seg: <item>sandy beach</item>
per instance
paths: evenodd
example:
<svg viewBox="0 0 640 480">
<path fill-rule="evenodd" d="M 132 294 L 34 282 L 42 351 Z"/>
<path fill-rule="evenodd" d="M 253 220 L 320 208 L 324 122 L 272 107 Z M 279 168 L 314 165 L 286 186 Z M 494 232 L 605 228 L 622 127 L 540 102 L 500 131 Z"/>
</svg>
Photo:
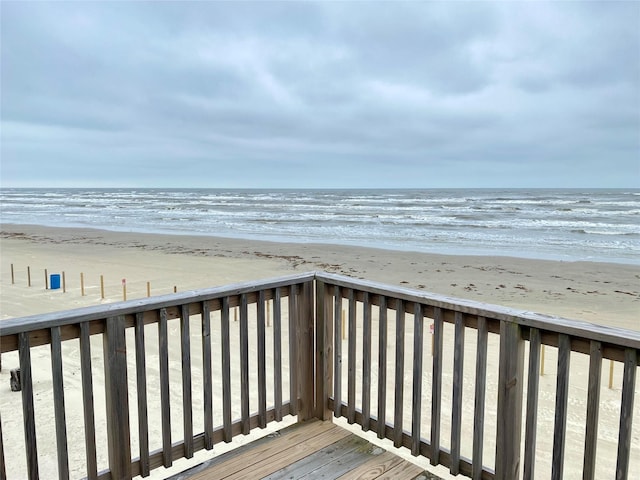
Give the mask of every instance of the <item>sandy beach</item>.
<svg viewBox="0 0 640 480">
<path fill-rule="evenodd" d="M 321 244 L 276 243 L 211 237 L 161 235 L 19 225 L 2 225 L 0 237 L 0 329 L 3 319 L 123 300 L 122 280 L 126 279 L 127 299 L 146 297 L 148 285 L 154 295 L 221 285 L 247 280 L 256 280 L 297 272 L 320 270 L 441 294 L 627 329 L 640 330 L 640 266 L 606 263 L 545 261 L 502 257 L 449 256 Z M 579 381 L 571 383 L 572 407 L 577 424 L 586 400 L 586 372 L 589 364 L 579 357 L 571 366 Z M 5 441 L 12 422 L 4 413 L 16 396 L 9 392 L 9 369 L 15 367 L 16 356 L 3 355 L 3 369 L 0 375 L 0 403 Z M 541 413 L 548 402 L 552 407 L 555 384 L 555 358 L 551 353 L 548 357 L 548 373 L 541 382 L 541 388 L 551 389 L 550 397 L 541 399 Z M 614 408 L 619 403 L 621 368 L 616 373 L 617 389 L 603 389 L 602 404 Z M 45 290 L 45 268 L 48 274 L 65 272 L 65 290 Z M 640 420 L 636 421 L 632 446 L 632 467 L 640 468 Z M 474 340 L 470 334 L 465 352 L 465 374 L 473 375 Z M 553 414 L 550 410 L 551 419 L 540 423 L 538 431 L 539 442 L 548 442 L 553 428 Z M 604 429 L 605 445 L 599 455 L 616 455 L 606 451 L 608 438 L 615 439 L 616 432 Z M 43 376 L 50 375 L 49 359 L 35 355 L 33 362 L 42 361 Z M 487 395 L 487 411 L 495 410 L 495 391 Z M 473 402 L 465 388 L 465 413 L 472 412 Z M 100 276 L 104 277 L 105 299 L 101 299 Z M 497 367 L 497 359 L 490 358 L 489 370 Z M 80 275 L 83 274 L 85 295 L 81 295 Z M 430 372 L 430 358 L 425 358 L 425 372 Z M 567 456 L 577 449 L 568 443 Z M 31 288 L 27 284 L 27 266 L 30 270 Z M 637 399 L 634 418 L 640 419 Z M 492 454 L 490 446 L 485 446 L 485 457 Z M 539 478 L 545 478 L 546 472 L 543 467 Z M 17 433 L 21 435 L 21 427 L 15 423 Z M 15 270 L 12 284 L 11 264 Z M 575 451 L 576 457 L 581 458 L 581 451 Z M 567 478 L 575 478 L 565 471 Z"/>
</svg>

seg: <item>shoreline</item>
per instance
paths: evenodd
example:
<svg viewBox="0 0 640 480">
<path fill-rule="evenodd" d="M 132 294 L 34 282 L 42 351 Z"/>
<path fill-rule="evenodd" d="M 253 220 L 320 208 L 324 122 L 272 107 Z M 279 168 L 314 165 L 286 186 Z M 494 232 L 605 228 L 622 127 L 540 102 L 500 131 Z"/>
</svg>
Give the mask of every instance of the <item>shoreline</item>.
<svg viewBox="0 0 640 480">
<path fill-rule="evenodd" d="M 2 224 L 0 230 L 2 261 L 0 280 L 6 285 L 9 263 L 32 262 L 34 268 L 66 269 L 73 275 L 82 270 L 102 269 L 113 277 L 131 279 L 131 287 L 144 290 L 138 283 L 150 280 L 157 284 L 165 276 L 166 281 L 179 284 L 181 290 L 201 288 L 304 271 L 319 270 L 461 298 L 595 323 L 640 330 L 640 266 L 628 264 L 576 261 L 558 261 L 496 256 L 447 255 L 331 244 L 278 242 L 193 235 L 120 232 L 88 228 L 47 227 L 38 225 Z M 7 311 L 7 288 L 3 288 L 1 318 L 17 316 Z M 131 298 L 145 296 L 143 291 L 132 292 Z M 163 293 L 169 293 L 170 284 Z"/>
</svg>

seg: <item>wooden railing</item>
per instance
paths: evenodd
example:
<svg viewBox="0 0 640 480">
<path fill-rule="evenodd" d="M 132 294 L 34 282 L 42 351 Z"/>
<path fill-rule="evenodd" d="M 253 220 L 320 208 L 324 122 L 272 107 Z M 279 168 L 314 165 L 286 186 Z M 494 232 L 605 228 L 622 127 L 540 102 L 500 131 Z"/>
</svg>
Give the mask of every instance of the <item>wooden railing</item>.
<svg viewBox="0 0 640 480">
<path fill-rule="evenodd" d="M 317 272 L 287 277 L 5 321 L 0 326 L 1 352 L 19 356 L 22 383 L 21 404 L 25 448 L 8 439 L 12 433 L 0 428 L 0 479 L 9 478 L 18 457 L 25 458 L 29 478 L 54 478 L 50 461 L 44 475 L 37 445 L 54 441 L 37 433 L 48 428 L 34 406 L 47 395 L 53 405 L 57 474 L 60 479 L 75 477 L 128 479 L 182 459 L 292 414 L 299 419 L 343 417 L 435 464 L 475 479 L 530 479 L 549 456 L 549 472 L 538 473 L 538 478 L 560 478 L 581 469 L 582 478 L 601 478 L 609 463 L 596 460 L 600 425 L 616 424 L 615 461 L 607 477 L 625 478 L 640 465 L 640 445 L 632 444 L 635 380 L 640 353 L 640 333 L 534 314 Z M 580 415 L 584 431 L 579 464 L 563 471 L 568 432 L 567 421 L 571 406 L 571 361 L 588 363 L 586 411 Z M 552 375 L 540 376 L 545 345 L 548 358 L 557 357 L 551 445 L 548 452 L 536 436 L 537 424 L 547 421 L 540 412 L 549 396 L 543 385 Z M 600 397 L 603 358 L 624 364 L 618 412 L 602 411 Z M 51 373 L 32 372 L 31 354 L 40 356 L 50 347 Z M 82 432 L 68 430 L 68 414 L 81 416 Z M 64 400 L 77 393 L 83 412 L 72 411 Z M 79 392 L 68 389 L 69 375 L 78 367 Z M 150 404 L 160 402 L 158 423 L 153 421 Z M 0 410 L 3 427 L 15 411 Z M 33 379 L 40 374 L 51 384 L 50 390 Z M 94 383 L 104 383 L 104 391 L 94 388 Z M 171 418 L 181 414 L 179 425 Z"/>
<path fill-rule="evenodd" d="M 151 470 L 162 466 L 170 467 L 175 459 L 192 457 L 197 450 L 210 449 L 216 444 L 290 415 L 303 419 L 313 416 L 313 378 L 306 375 L 313 370 L 313 273 L 260 282 L 255 282 L 56 313 L 2 321 L 0 330 L 1 348 L 7 365 L 7 352 L 18 351 L 22 388 L 21 392 L 27 472 L 16 474 L 18 478 L 56 478 L 51 463 L 43 470 L 37 448 L 44 443 L 47 448 L 54 439 L 37 435 L 36 423 L 51 422 L 35 416 L 32 352 L 50 344 L 52 401 L 54 405 L 57 472 L 58 478 L 127 479 L 137 475 L 148 476 Z M 78 365 L 80 370 L 83 413 L 65 408 L 65 397 L 74 392 L 65 386 L 63 359 L 65 364 Z M 17 443 L 5 441 L 9 432 L 0 430 L 0 479 L 11 478 L 11 462 L 25 455 Z M 160 432 L 150 436 L 149 404 L 158 397 L 160 401 Z M 84 439 L 69 439 L 67 416 L 82 415 Z M 95 418 L 98 408 L 105 413 L 107 451 L 99 449 L 100 423 Z M 76 451 L 76 458 L 84 458 L 82 466 L 69 461 L 69 451 L 84 443 L 84 454 Z M 94 388 L 96 377 L 104 384 L 104 404 L 96 405 L 103 392 Z M 172 424 L 172 411 L 182 413 L 181 429 Z M 181 384 L 181 398 L 176 402 L 170 385 Z M 194 412 L 202 417 L 201 431 L 194 432 Z M 194 395 L 193 383 L 197 376 L 201 385 L 201 394 Z M 104 368 L 99 371 L 93 365 L 102 355 Z M 271 376 L 267 379 L 267 345 L 269 349 Z M 132 438 L 138 446 L 139 456 L 133 459 Z M 161 448 L 150 450 L 150 442 L 160 440 Z M 1 411 L 3 423 L 15 412 Z M 171 363 L 181 380 L 171 379 Z M 157 388 L 153 397 L 148 391 L 154 379 Z M 194 363 L 191 355 L 196 351 L 201 359 Z M 90 340 L 102 336 L 102 346 Z M 212 349 L 219 351 L 220 357 L 212 358 Z M 220 384 L 214 393 L 214 377 Z"/>
<path fill-rule="evenodd" d="M 453 475 L 462 474 L 475 479 L 536 479 L 536 468 L 547 457 L 550 469 L 537 474 L 538 478 L 633 478 L 640 472 L 640 442 L 632 443 L 632 418 L 640 409 L 634 401 L 637 368 L 640 354 L 640 331 L 628 331 L 419 292 L 319 272 L 316 276 L 318 366 L 317 415 L 322 418 L 342 417 L 393 442 L 393 446 L 410 448 L 412 455 L 427 457 L 432 465 L 445 465 Z M 586 412 L 577 411 L 584 432 L 573 433 L 582 449 L 573 448 L 570 468 L 564 471 L 569 399 L 570 359 L 576 363 L 588 361 L 588 375 L 583 388 L 587 393 Z M 541 388 L 540 368 L 545 346 L 550 346 L 547 357 L 557 356 L 555 399 L 549 401 L 554 420 L 548 431 L 553 438 L 547 450 L 537 440 L 540 393 L 544 393 L 544 401 L 553 393 Z M 616 417 L 608 407 L 601 417 L 601 374 L 603 358 L 624 364 L 621 396 L 614 400 L 620 408 Z M 602 455 L 596 470 L 599 424 L 611 429 L 617 427 L 617 446 Z M 443 373 L 446 367 L 450 386 L 450 403 L 444 401 L 448 394 L 443 387 Z M 443 421 L 450 419 L 448 439 L 442 433 Z M 496 392 L 498 398 L 488 404 L 485 397 Z M 473 343 L 465 341 L 472 333 L 475 338 Z M 433 331 L 425 334 L 426 322 Z M 431 342 L 431 357 L 426 351 Z"/>
</svg>

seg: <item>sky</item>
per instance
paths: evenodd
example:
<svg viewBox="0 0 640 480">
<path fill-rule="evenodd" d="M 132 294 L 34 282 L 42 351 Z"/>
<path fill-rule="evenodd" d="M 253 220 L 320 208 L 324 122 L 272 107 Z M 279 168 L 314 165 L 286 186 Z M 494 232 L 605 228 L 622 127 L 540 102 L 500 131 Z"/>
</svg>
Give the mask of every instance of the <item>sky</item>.
<svg viewBox="0 0 640 480">
<path fill-rule="evenodd" d="M 203 2 L 32 2 L 0 1 L 1 82 L 0 87 L 0 187 L 427 188 L 516 187 L 527 188 L 640 188 L 640 1 L 486 2 Z"/>
</svg>

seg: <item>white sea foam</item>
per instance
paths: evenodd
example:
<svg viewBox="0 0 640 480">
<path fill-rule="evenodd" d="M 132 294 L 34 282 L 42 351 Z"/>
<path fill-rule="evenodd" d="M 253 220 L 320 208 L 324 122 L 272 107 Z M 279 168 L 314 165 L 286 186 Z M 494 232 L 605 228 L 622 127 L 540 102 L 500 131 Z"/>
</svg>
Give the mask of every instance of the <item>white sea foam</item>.
<svg viewBox="0 0 640 480">
<path fill-rule="evenodd" d="M 206 189 L 172 190 L 150 189 L 3 189 L 0 193 L 2 222 L 29 223 L 58 226 L 82 226 L 117 230 L 178 233 L 306 242 L 321 242 L 447 253 L 494 254 L 572 260 L 596 260 L 640 264 L 640 192 L 619 190 L 335 190 L 224 190 Z"/>
</svg>

